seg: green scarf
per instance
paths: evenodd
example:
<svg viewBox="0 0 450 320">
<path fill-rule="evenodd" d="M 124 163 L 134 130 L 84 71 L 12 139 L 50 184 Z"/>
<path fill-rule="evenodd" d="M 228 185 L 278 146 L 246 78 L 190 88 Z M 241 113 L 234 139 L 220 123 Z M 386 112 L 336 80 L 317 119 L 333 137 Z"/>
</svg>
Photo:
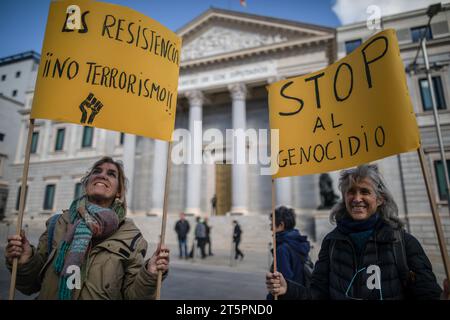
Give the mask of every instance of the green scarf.
<svg viewBox="0 0 450 320">
<path fill-rule="evenodd" d="M 120 223 L 124 220 L 126 211 L 121 201 L 117 198 L 110 208 L 104 208 L 88 202 L 86 196 L 82 196 L 72 202 L 69 210 L 70 214 L 70 223 L 58 250 L 57 256 L 54 262 L 55 271 L 59 274 L 60 278 L 58 286 L 58 299 L 63 300 L 71 300 L 73 295 L 74 289 L 69 287 L 68 279 L 71 275 L 72 269 L 67 273 L 69 267 L 77 266 L 81 271 L 81 275 L 80 284 L 85 278 L 85 257 L 90 248 L 92 239 L 100 241 L 105 239 L 114 233 L 118 228 Z"/>
</svg>

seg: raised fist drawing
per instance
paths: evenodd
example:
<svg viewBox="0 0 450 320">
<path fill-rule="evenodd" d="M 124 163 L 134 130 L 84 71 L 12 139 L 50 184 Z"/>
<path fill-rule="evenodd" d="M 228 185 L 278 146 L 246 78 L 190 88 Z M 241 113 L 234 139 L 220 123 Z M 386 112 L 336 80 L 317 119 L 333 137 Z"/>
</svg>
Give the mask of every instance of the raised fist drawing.
<svg viewBox="0 0 450 320">
<path fill-rule="evenodd" d="M 96 116 L 100 111 L 102 109 L 103 105 L 99 99 L 95 98 L 93 93 L 89 93 L 89 94 L 85 100 L 81 103 L 79 107 L 82 113 L 81 119 L 80 122 L 82 123 L 86 123 L 86 121 L 88 114 L 88 109 L 92 110 L 91 111 L 87 124 L 92 124 L 93 121 Z"/>
</svg>

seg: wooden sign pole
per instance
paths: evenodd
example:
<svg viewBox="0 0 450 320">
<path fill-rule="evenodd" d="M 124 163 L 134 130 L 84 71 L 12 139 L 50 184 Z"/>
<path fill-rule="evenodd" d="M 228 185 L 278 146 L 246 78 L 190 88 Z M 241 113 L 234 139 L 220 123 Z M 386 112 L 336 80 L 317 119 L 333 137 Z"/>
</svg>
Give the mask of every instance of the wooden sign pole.
<svg viewBox="0 0 450 320">
<path fill-rule="evenodd" d="M 423 175 L 425 182 L 427 193 L 431 208 L 439 246 L 444 265 L 445 270 L 447 279 L 450 279 L 450 263 L 447 250 L 446 245 L 445 239 L 440 219 L 439 213 L 437 208 L 435 195 L 432 188 L 430 176 L 427 168 L 424 153 L 421 146 L 418 150 L 418 154 L 420 162 Z"/>
<path fill-rule="evenodd" d="M 272 194 L 272 231 L 273 239 L 272 237 L 273 245 L 273 273 L 277 272 L 277 263 L 276 244 L 276 233 L 275 228 L 276 230 L 275 217 L 275 183 L 273 178 L 272 180 L 272 188 L 271 186 Z M 278 295 L 274 295 L 274 300 L 278 300 Z"/>
<path fill-rule="evenodd" d="M 165 186 L 164 195 L 163 210 L 160 241 L 160 246 L 164 245 L 165 239 L 165 234 L 167 218 L 167 212 L 169 192 L 170 185 L 171 163 L 171 159 L 172 141 L 169 141 L 168 151 L 167 156 L 166 175 L 165 180 Z M 162 277 L 162 271 L 158 271 L 157 283 L 156 294 L 156 300 L 160 300 L 161 289 Z"/>
<path fill-rule="evenodd" d="M 27 140 L 25 153 L 23 172 L 21 183 L 21 188 L 19 198 L 19 209 L 16 230 L 16 236 L 21 234 L 25 203 L 25 198 L 26 194 L 28 173 L 30 156 L 32 135 L 34 130 L 34 119 L 30 119 L 29 124 Z M 9 294 L 9 300 L 14 300 L 18 263 L 18 258 L 14 258 L 13 261 L 11 278 Z"/>
</svg>

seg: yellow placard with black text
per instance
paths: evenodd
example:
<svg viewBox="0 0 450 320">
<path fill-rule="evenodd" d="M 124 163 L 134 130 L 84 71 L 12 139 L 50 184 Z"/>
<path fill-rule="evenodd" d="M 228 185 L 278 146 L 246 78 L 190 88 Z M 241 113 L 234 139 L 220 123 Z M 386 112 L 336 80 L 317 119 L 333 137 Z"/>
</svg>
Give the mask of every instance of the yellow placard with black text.
<svg viewBox="0 0 450 320">
<path fill-rule="evenodd" d="M 321 173 L 350 167 L 380 159 L 389 156 L 417 149 L 421 143 L 415 116 L 407 87 L 403 63 L 401 57 L 395 31 L 388 29 L 373 36 L 347 56 L 324 69 L 304 76 L 279 81 L 268 86 L 270 117 L 270 128 L 279 130 L 279 148 L 273 178 Z"/>
<path fill-rule="evenodd" d="M 52 1 L 50 7 L 31 113 L 31 118 L 43 118 L 114 130 L 164 140 L 171 140 L 175 119 L 181 48 L 181 39 L 173 32 L 154 20 L 127 7 L 89 0 L 65 1 Z"/>
</svg>

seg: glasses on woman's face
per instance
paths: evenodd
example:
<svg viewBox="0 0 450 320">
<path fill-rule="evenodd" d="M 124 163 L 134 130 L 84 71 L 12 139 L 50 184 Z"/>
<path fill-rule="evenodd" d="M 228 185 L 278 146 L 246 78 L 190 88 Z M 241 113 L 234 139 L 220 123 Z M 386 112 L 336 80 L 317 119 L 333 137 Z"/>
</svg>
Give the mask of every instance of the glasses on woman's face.
<svg viewBox="0 0 450 320">
<path fill-rule="evenodd" d="M 349 295 L 349 292 L 352 286 L 354 281 L 359 273 L 366 270 L 368 268 L 366 267 L 365 267 L 358 270 L 357 271 L 352 278 L 346 290 L 345 295 L 347 299 L 354 300 L 368 300 L 369 296 L 373 293 L 371 292 L 370 291 L 369 295 L 364 298 L 356 298 Z M 383 300 L 382 290 L 381 289 L 381 285 L 380 288 L 378 289 L 379 293 L 379 300 Z M 378 279 L 379 283 L 381 284 L 381 279 Z M 378 276 L 379 278 L 379 274 L 377 274 Z"/>
</svg>

